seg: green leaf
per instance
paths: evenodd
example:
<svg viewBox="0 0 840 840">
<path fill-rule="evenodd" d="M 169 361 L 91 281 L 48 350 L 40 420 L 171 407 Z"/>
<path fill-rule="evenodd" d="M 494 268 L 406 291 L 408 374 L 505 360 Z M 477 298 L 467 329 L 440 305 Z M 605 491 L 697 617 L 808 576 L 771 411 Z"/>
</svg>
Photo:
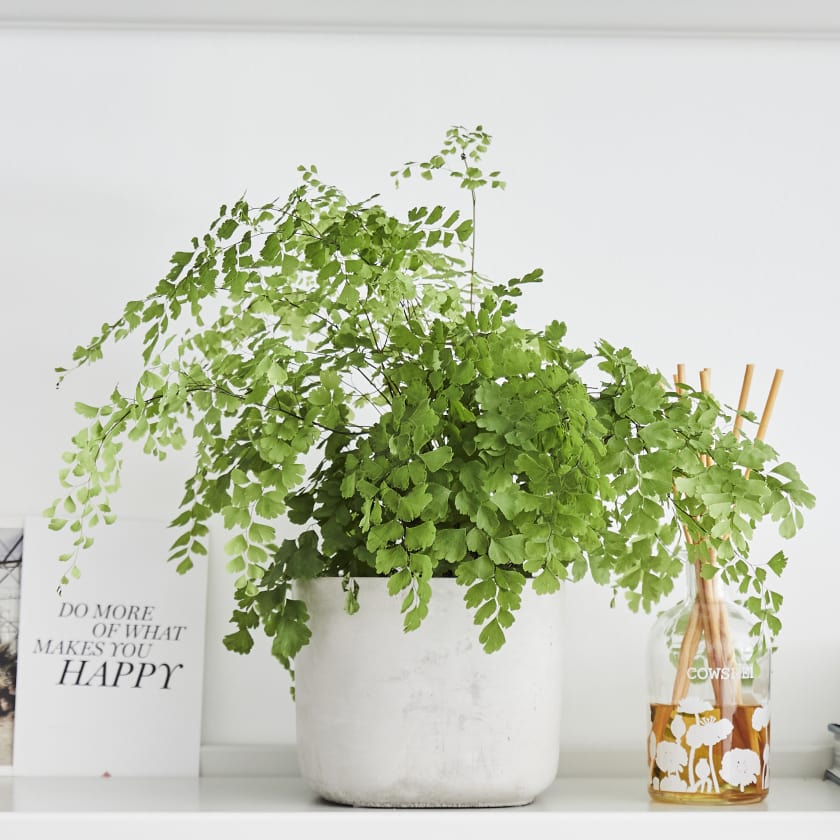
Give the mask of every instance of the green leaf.
<svg viewBox="0 0 840 840">
<path fill-rule="evenodd" d="M 369 551 L 375 552 L 380 548 L 390 543 L 397 541 L 403 537 L 403 527 L 400 522 L 393 520 L 388 521 L 374 526 L 369 531 L 366 544 Z"/>
<path fill-rule="evenodd" d="M 272 654 L 279 658 L 292 659 L 309 641 L 312 633 L 304 622 L 281 615 L 277 620 L 275 634 L 272 646 Z"/>
<path fill-rule="evenodd" d="M 799 472 L 793 464 L 789 462 L 785 462 L 777 465 L 771 470 L 771 472 L 791 481 L 796 481 L 800 480 Z"/>
<path fill-rule="evenodd" d="M 359 304 L 360 298 L 358 290 L 349 280 L 343 287 L 336 300 L 337 305 L 351 311 Z"/>
<path fill-rule="evenodd" d="M 431 451 L 420 453 L 420 457 L 430 472 L 435 472 L 439 470 L 444 466 L 452 461 L 453 455 L 453 451 L 451 447 L 447 446 L 441 446 Z"/>
<path fill-rule="evenodd" d="M 238 226 L 236 219 L 228 218 L 219 226 L 218 231 L 219 238 L 225 240 L 230 238 L 236 230 Z M 174 256 L 172 261 L 175 261 Z"/>
<path fill-rule="evenodd" d="M 498 532 L 500 525 L 498 517 L 493 507 L 488 504 L 482 504 L 478 510 L 475 521 L 477 526 L 488 534 L 493 535 Z"/>
<path fill-rule="evenodd" d="M 408 555 L 405 549 L 402 545 L 379 548 L 376 554 L 376 571 L 380 574 L 389 574 L 394 570 L 404 568 L 408 562 Z"/>
<path fill-rule="evenodd" d="M 497 613 L 497 604 L 495 600 L 492 599 L 485 602 L 476 612 L 474 619 L 474 623 L 477 625 L 482 625 Z"/>
<path fill-rule="evenodd" d="M 341 482 L 340 489 L 342 498 L 350 498 L 354 495 L 356 486 L 356 473 L 348 473 Z"/>
<path fill-rule="evenodd" d="M 792 538 L 796 534 L 797 528 L 793 515 L 789 515 L 783 519 L 779 527 L 779 535 L 786 539 Z"/>
<path fill-rule="evenodd" d="M 278 552 L 277 558 L 279 562 L 285 563 L 285 575 L 290 579 L 298 579 L 303 580 L 316 578 L 322 574 L 324 567 L 324 561 L 318 549 L 318 535 L 313 531 L 307 531 L 300 535 L 296 541 L 285 540 Z"/>
<path fill-rule="evenodd" d="M 425 484 L 413 488 L 407 495 L 401 497 L 397 505 L 397 517 L 406 522 L 417 519 L 423 512 L 432 500 L 433 498 L 426 490 Z"/>
<path fill-rule="evenodd" d="M 435 555 L 451 563 L 456 564 L 462 562 L 467 556 L 467 542 L 466 529 L 462 528 L 455 529 L 437 529 L 433 547 Z"/>
<path fill-rule="evenodd" d="M 651 423 L 642 427 L 638 434 L 648 447 L 661 448 L 668 449 L 680 446 L 682 442 L 673 430 L 669 421 L 664 420 Z"/>
<path fill-rule="evenodd" d="M 505 537 L 498 537 L 490 540 L 489 553 L 490 559 L 497 565 L 504 565 L 509 564 L 520 565 L 524 562 L 526 553 L 525 546 L 526 539 L 524 535 L 519 534 Z"/>
<path fill-rule="evenodd" d="M 75 402 L 74 408 L 77 413 L 87 418 L 93 418 L 98 417 L 99 411 L 96 407 L 88 405 L 82 402 Z"/>
<path fill-rule="evenodd" d="M 546 594 L 552 594 L 556 592 L 560 589 L 560 582 L 557 576 L 545 569 L 540 574 L 533 578 L 532 584 L 536 593 L 541 595 Z"/>
<path fill-rule="evenodd" d="M 244 654 L 250 653 L 253 647 L 253 638 L 250 632 L 244 628 L 240 628 L 239 630 L 224 637 L 223 642 L 224 646 L 229 650 L 237 653 Z"/>
<path fill-rule="evenodd" d="M 780 576 L 784 570 L 787 564 L 787 559 L 783 552 L 779 551 L 771 557 L 767 564 L 776 575 Z"/>
<path fill-rule="evenodd" d="M 513 613 L 506 609 L 500 609 L 498 616 L 498 621 L 501 627 L 508 629 L 514 624 L 515 620 Z"/>
<path fill-rule="evenodd" d="M 436 532 L 435 523 L 426 521 L 416 526 L 406 528 L 405 533 L 405 542 L 406 548 L 410 551 L 416 551 L 428 548 L 435 542 Z"/>
<path fill-rule="evenodd" d="M 390 595 L 394 596 L 411 584 L 411 572 L 406 568 L 404 568 L 389 577 L 388 582 L 388 590 Z"/>
<path fill-rule="evenodd" d="M 509 486 L 500 491 L 493 494 L 492 499 L 493 503 L 500 509 L 505 518 L 512 521 L 521 513 L 527 510 L 533 510 L 536 506 L 529 501 L 525 493 L 515 487 Z"/>
<path fill-rule="evenodd" d="M 479 636 L 479 641 L 482 645 L 485 652 L 490 653 L 497 651 L 505 644 L 505 637 L 503 629 L 497 620 L 493 620 L 484 626 Z"/>
<path fill-rule="evenodd" d="M 224 545 L 224 551 L 229 556 L 239 555 L 245 552 L 247 548 L 247 543 L 246 539 L 242 534 L 238 534 L 230 540 Z"/>
<path fill-rule="evenodd" d="M 472 528 L 467 533 L 467 547 L 469 551 L 481 555 L 486 554 L 489 547 L 489 539 L 487 535 L 478 528 Z"/>
<path fill-rule="evenodd" d="M 494 575 L 499 589 L 508 592 L 512 592 L 518 595 L 522 590 L 526 581 L 525 575 L 518 570 L 497 568 Z"/>
<path fill-rule="evenodd" d="M 269 367 L 266 376 L 269 383 L 274 386 L 279 386 L 285 383 L 288 379 L 288 375 L 285 369 L 275 362 L 272 362 Z"/>
</svg>

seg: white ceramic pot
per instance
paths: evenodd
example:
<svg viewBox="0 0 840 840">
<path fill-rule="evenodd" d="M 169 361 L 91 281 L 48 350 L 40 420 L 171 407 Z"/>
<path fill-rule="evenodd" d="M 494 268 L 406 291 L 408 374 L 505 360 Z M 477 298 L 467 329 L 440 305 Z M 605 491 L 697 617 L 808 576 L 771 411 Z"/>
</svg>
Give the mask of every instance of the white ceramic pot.
<svg viewBox="0 0 840 840">
<path fill-rule="evenodd" d="M 360 578 L 360 612 L 351 616 L 344 611 L 344 597 L 339 578 L 326 578 L 299 583 L 298 596 L 306 600 L 311 616 L 312 640 L 295 659 L 298 756 L 302 775 L 321 796 L 335 802 L 365 806 L 396 807 L 477 807 L 527 804 L 552 783 L 558 770 L 561 690 L 561 593 L 538 597 L 528 585 L 523 593 L 522 606 L 501 650 L 487 655 L 478 642 L 479 630 L 463 601 L 464 589 L 451 579 L 434 579 L 429 614 L 418 631 L 402 632 L 401 597 L 389 597 L 384 578 Z"/>
</svg>

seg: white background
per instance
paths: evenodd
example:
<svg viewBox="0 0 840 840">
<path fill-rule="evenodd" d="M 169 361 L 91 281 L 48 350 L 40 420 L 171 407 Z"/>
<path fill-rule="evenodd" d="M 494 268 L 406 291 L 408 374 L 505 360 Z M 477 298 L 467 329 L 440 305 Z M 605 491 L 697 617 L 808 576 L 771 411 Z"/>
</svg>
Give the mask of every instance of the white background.
<svg viewBox="0 0 840 840">
<path fill-rule="evenodd" d="M 529 289 L 522 316 L 532 326 L 554 317 L 569 321 L 571 341 L 587 346 L 600 337 L 632 345 L 640 359 L 669 371 L 679 362 L 713 369 L 713 386 L 722 398 L 735 400 L 744 362 L 757 363 L 754 409 L 759 409 L 775 366 L 787 371 L 768 440 L 799 465 L 819 500 L 803 534 L 787 547 L 793 560 L 782 584 L 784 631 L 773 671 L 774 744 L 781 748 L 829 743 L 824 724 L 840 716 L 840 575 L 835 536 L 837 514 L 836 387 L 840 198 L 840 43 L 831 40 L 653 39 L 354 34 L 19 29 L 0 31 L 0 513 L 10 516 L 38 513 L 56 496 L 60 454 L 81 421 L 71 412 L 74 399 L 97 402 L 138 371 L 132 347 L 121 348 L 56 391 L 53 367 L 68 362 L 73 348 L 164 275 L 169 255 L 203 232 L 218 207 L 246 191 L 254 202 L 283 194 L 293 186 L 296 164 L 316 162 L 323 176 L 359 198 L 378 191 L 395 207 L 435 200 L 429 191 L 391 193 L 387 171 L 405 159 L 431 154 L 450 123 L 484 124 L 495 137 L 491 160 L 506 174 L 510 188 L 479 206 L 479 269 L 504 279 L 542 265 L 546 285 Z M 569 591 L 564 745 L 644 749 L 644 642 L 652 619 L 609 607 L 610 592 L 579 584 Z M 284 673 L 262 647 L 244 659 L 221 648 L 233 593 L 217 532 L 211 561 L 203 743 L 291 743 L 295 720 Z M 183 455 L 160 464 L 129 451 L 117 512 L 132 517 L 171 516 L 189 463 Z M 766 534 L 757 548 L 771 554 L 779 546 Z"/>
</svg>

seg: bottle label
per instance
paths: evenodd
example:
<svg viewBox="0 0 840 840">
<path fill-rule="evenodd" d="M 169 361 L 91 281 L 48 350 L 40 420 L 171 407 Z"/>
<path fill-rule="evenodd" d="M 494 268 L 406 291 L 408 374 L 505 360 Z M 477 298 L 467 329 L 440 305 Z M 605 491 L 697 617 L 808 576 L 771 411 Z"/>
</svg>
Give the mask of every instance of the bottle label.
<svg viewBox="0 0 840 840">
<path fill-rule="evenodd" d="M 766 795 L 769 778 L 769 708 L 759 705 L 735 705 L 722 709 L 698 698 L 688 697 L 677 706 L 666 704 L 651 704 L 651 725 L 648 747 L 651 793 L 676 794 L 680 800 L 726 799 L 732 801 Z"/>
</svg>

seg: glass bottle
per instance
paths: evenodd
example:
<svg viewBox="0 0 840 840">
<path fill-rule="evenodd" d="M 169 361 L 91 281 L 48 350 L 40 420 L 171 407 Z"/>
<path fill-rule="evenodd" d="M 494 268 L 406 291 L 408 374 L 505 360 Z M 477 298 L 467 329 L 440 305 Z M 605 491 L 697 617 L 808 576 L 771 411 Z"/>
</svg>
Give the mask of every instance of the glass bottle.
<svg viewBox="0 0 840 840">
<path fill-rule="evenodd" d="M 699 564 L 687 563 L 687 598 L 659 616 L 651 631 L 648 643 L 648 678 L 650 702 L 650 724 L 648 742 L 649 795 L 656 801 L 690 804 L 746 804 L 762 801 L 768 793 L 770 723 L 769 718 L 770 648 L 749 632 L 756 620 L 729 597 L 718 575 L 706 580 L 699 574 Z"/>
</svg>

